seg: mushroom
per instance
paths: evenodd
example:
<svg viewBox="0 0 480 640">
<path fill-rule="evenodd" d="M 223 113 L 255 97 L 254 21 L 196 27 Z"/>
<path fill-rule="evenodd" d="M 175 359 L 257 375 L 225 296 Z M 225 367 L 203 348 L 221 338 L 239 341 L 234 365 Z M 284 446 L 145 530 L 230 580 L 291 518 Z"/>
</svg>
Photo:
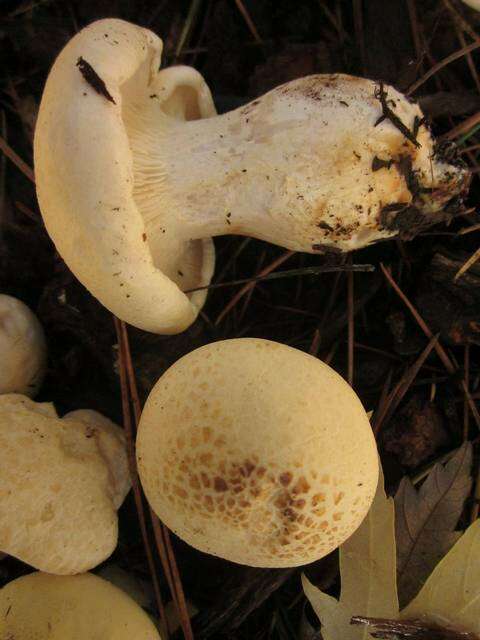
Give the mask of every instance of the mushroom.
<svg viewBox="0 0 480 640">
<path fill-rule="evenodd" d="M 76 576 L 56 576 L 38 572 L 23 576 L 9 583 L 0 590 L 0 639 L 5 640 L 84 640 L 98 638 L 104 640 L 160 640 L 160 635 L 149 617 L 135 601 L 114 585 L 90 573 Z"/>
<path fill-rule="evenodd" d="M 460 195 L 466 191 L 470 177 L 464 166 L 446 158 L 444 147 L 435 146 L 419 107 L 393 88 L 365 79 L 342 75 L 315 75 L 288 82 L 243 107 L 222 115 L 216 115 L 210 92 L 200 73 L 183 65 L 158 71 L 163 42 L 152 32 L 119 19 L 96 21 L 74 36 L 57 58 L 47 80 L 37 120 L 34 149 L 38 199 L 46 227 L 66 263 L 85 286 L 113 313 L 137 327 L 164 334 L 181 332 L 193 322 L 205 300 L 205 290 L 190 291 L 209 284 L 214 266 L 213 236 L 228 234 L 250 235 L 294 250 L 315 253 L 327 250 L 348 251 L 398 235 L 409 237 L 423 227 L 449 218 L 460 209 Z"/>
<path fill-rule="evenodd" d="M 117 512 L 130 487 L 130 481 L 123 433 L 120 428 L 95 412 L 90 412 L 87 417 L 73 413 L 60 420 L 51 404 L 37 404 L 25 396 L 7 394 L 0 396 L 0 551 L 10 554 L 38 569 L 56 574 L 71 574 L 85 571 L 99 564 L 111 554 L 117 543 Z"/>
<path fill-rule="evenodd" d="M 197 549 L 242 564 L 261 567 L 287 567 L 305 564 L 323 557 L 349 537 L 361 523 L 374 497 L 378 478 L 378 454 L 369 421 L 359 399 L 347 383 L 327 365 L 313 357 L 290 347 L 266 340 L 245 338 L 220 341 L 200 348 L 183 357 L 164 373 L 151 391 L 141 417 L 137 439 L 137 455 L 139 475 L 149 503 L 161 520 L 179 536 Z"/>
<path fill-rule="evenodd" d="M 0 293 L 0 394 L 13 393 L 18 393 L 33 397 L 38 391 L 43 380 L 46 369 L 46 342 L 42 326 L 31 310 L 22 302 L 16 298 Z"/>
</svg>

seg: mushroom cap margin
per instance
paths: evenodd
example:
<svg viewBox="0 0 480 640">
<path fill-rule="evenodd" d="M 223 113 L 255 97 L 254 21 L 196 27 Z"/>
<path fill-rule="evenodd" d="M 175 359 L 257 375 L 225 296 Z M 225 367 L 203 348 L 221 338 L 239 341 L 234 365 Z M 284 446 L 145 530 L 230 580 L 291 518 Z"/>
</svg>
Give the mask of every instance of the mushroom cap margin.
<svg viewBox="0 0 480 640">
<path fill-rule="evenodd" d="M 77 278 L 113 313 L 130 324 L 154 333 L 172 334 L 181 332 L 193 323 L 205 300 L 206 291 L 197 292 L 189 299 L 172 280 L 155 267 L 145 239 L 144 222 L 133 198 L 133 161 L 121 114 L 121 85 L 140 69 L 147 83 L 157 74 L 163 43 L 153 32 L 119 19 L 105 19 L 92 23 L 70 40 L 55 61 L 47 80 L 39 109 L 34 142 L 34 158 L 37 195 L 46 228 L 60 254 Z M 77 66 L 80 57 L 88 63 L 102 81 L 115 104 L 95 90 L 85 79 Z M 213 271 L 214 257 L 213 242 L 208 238 L 204 242 L 205 258 L 202 280 L 210 279 Z"/>
</svg>

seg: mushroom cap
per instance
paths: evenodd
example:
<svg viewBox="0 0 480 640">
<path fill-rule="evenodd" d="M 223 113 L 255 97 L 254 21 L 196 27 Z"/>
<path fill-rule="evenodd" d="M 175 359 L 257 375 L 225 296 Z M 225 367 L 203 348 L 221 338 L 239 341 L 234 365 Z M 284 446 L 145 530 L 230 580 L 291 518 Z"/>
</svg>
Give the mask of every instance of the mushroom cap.
<svg viewBox="0 0 480 640">
<path fill-rule="evenodd" d="M 22 302 L 16 298 L 0 293 L 0 394 L 13 393 L 18 393 L 33 397 L 38 391 L 43 380 L 46 369 L 46 342 L 42 326 L 31 310 Z"/>
<path fill-rule="evenodd" d="M 109 582 L 89 573 L 76 576 L 56 576 L 38 572 L 21 577 L 9 583 L 0 590 L 0 639 L 5 640 L 92 640 L 98 638 L 104 640 L 160 640 L 160 635 L 146 613 L 130 597 Z"/>
<path fill-rule="evenodd" d="M 131 486 L 130 474 L 126 454 L 126 441 L 124 432 L 118 425 L 102 414 L 96 411 L 88 409 L 81 409 L 72 411 L 63 415 L 62 420 L 72 420 L 83 423 L 90 427 L 89 432 L 94 434 L 95 441 L 100 453 L 107 463 L 108 470 L 111 475 L 112 493 L 113 502 L 116 509 L 120 507 L 129 491 Z"/>
<path fill-rule="evenodd" d="M 72 574 L 84 571 L 96 566 L 111 554 L 117 543 L 117 510 L 129 489 L 130 483 L 123 433 L 111 423 L 106 427 L 103 419 L 59 419 L 51 405 L 36 403 L 24 396 L 7 394 L 0 396 L 0 550 L 14 556 L 38 569 L 56 574 Z"/>
<path fill-rule="evenodd" d="M 162 48 L 162 41 L 151 31 L 117 19 L 106 19 L 92 23 L 73 37 L 58 56 L 49 74 L 41 101 L 35 132 L 34 149 L 35 173 L 38 201 L 47 230 L 63 259 L 76 276 L 110 311 L 131 324 L 153 332 L 166 334 L 181 332 L 194 321 L 206 298 L 206 290 L 185 295 L 173 280 L 155 266 L 148 242 L 145 223 L 134 196 L 134 188 L 142 189 L 134 183 L 134 160 L 125 121 L 126 113 L 138 108 L 135 100 L 148 100 L 156 84 Z M 173 110 L 169 116 L 186 119 L 192 110 L 198 118 L 216 114 L 209 90 L 201 76 L 192 69 L 180 68 L 179 80 L 188 90 L 184 101 L 189 108 Z M 196 287 L 208 285 L 214 266 L 214 249 L 211 239 L 192 241 L 184 256 L 185 268 L 197 270 Z M 166 92 L 175 90 L 167 74 Z M 89 66 L 81 72 L 81 60 Z M 90 73 L 90 83 L 84 77 Z"/>
<path fill-rule="evenodd" d="M 313 357 L 290 347 L 263 339 L 234 339 L 214 343 L 197 349 L 179 360 L 161 377 L 150 394 L 141 417 L 137 439 L 137 455 L 140 478 L 150 505 L 165 524 L 188 543 L 201 550 L 241 564 L 263 567 L 287 567 L 309 563 L 329 553 L 353 533 L 366 515 L 375 493 L 378 477 L 378 456 L 369 421 L 359 399 L 346 382 L 330 367 Z"/>
</svg>

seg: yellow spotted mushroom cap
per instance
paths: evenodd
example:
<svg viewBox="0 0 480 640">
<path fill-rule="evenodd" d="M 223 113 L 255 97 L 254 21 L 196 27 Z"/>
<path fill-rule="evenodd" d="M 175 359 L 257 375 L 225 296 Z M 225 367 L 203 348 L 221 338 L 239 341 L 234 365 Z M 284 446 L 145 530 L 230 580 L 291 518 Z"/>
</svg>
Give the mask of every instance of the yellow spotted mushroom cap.
<svg viewBox="0 0 480 640">
<path fill-rule="evenodd" d="M 0 396 L 0 551 L 10 554 L 38 569 L 55 574 L 69 574 L 80 573 L 96 566 L 108 557 L 116 547 L 118 530 L 117 511 L 131 486 L 123 430 L 95 412 L 75 412 L 59 420 L 53 405 L 37 403 L 22 395 L 6 394 Z"/>
<path fill-rule="evenodd" d="M 246 565 L 264 567 L 287 567 L 309 563 L 329 553 L 353 533 L 366 515 L 375 493 L 378 477 L 378 456 L 368 417 L 355 393 L 337 373 L 316 358 L 284 345 L 261 339 L 234 339 L 214 343 L 197 349 L 179 360 L 160 378 L 149 396 L 140 421 L 137 440 L 137 453 L 140 478 L 150 505 L 164 523 L 189 544 L 203 551 Z"/>
<path fill-rule="evenodd" d="M 0 640 L 160 640 L 160 636 L 148 616 L 135 601 L 109 582 L 89 573 L 76 576 L 55 576 L 43 573 L 35 573 L 15 579 L 0 590 Z"/>
</svg>

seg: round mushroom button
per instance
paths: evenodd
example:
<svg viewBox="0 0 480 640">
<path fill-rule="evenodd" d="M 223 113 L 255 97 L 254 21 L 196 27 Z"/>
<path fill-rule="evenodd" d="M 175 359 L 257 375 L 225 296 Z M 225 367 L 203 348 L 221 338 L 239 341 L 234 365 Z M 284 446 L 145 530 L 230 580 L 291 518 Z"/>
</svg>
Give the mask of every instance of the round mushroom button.
<svg viewBox="0 0 480 640">
<path fill-rule="evenodd" d="M 378 457 L 375 442 L 367 415 L 354 391 L 335 371 L 317 359 L 293 348 L 267 340 L 246 338 L 221 341 L 199 348 L 177 361 L 159 380 L 150 394 L 141 417 L 137 439 L 137 453 L 140 478 L 150 505 L 164 523 L 188 543 L 200 550 L 242 564 L 261 567 L 285 567 L 302 565 L 321 558 L 337 547 L 357 529 L 370 507 L 378 482 Z"/>
<path fill-rule="evenodd" d="M 37 569 L 59 575 L 80 573 L 98 565 L 111 555 L 117 545 L 118 531 L 117 512 L 130 488 L 131 483 L 123 430 L 101 414 L 90 410 L 77 410 L 59 418 L 52 404 L 35 402 L 25 396 L 17 394 L 2 394 L 0 398 L 0 551 L 13 556 Z"/>
<path fill-rule="evenodd" d="M 89 573 L 75 576 L 55 576 L 44 573 L 34 573 L 19 578 L 7 584 L 0 592 L 0 639 L 5 640 L 105 640 L 161 640 L 157 630 L 147 615 L 135 601 L 109 582 Z"/>
<path fill-rule="evenodd" d="M 20 393 L 32 397 L 38 392 L 44 377 L 46 369 L 46 359 L 47 351 L 44 331 L 39 321 L 32 311 L 22 302 L 16 298 L 0 293 L 0 394 L 13 393 Z"/>
</svg>

